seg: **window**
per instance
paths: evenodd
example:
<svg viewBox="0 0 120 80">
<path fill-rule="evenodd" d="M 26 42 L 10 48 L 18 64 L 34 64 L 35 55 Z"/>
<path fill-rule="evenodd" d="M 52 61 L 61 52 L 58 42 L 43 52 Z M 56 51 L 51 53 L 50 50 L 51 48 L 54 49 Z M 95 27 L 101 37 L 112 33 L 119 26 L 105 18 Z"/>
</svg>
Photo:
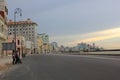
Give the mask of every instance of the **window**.
<svg viewBox="0 0 120 80">
<path fill-rule="evenodd" d="M 31 40 L 31 37 L 29 37 L 29 40 Z"/>
<path fill-rule="evenodd" d="M 20 45 L 20 40 L 18 40 L 18 45 Z"/>
<path fill-rule="evenodd" d="M 14 42 L 14 40 L 11 41 Z"/>
</svg>

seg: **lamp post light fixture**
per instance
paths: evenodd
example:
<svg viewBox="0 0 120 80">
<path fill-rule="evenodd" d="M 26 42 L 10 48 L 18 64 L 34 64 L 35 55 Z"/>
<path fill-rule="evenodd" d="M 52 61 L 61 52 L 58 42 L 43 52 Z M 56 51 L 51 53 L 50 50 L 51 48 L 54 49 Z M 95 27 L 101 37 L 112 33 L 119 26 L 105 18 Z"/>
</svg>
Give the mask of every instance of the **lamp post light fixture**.
<svg viewBox="0 0 120 80">
<path fill-rule="evenodd" d="M 17 47 L 16 44 L 16 26 L 17 28 L 16 19 L 16 15 L 19 14 L 19 16 L 22 16 L 22 9 L 18 8 L 16 8 L 14 12 L 14 29 L 15 41 L 15 52 L 17 50 L 16 47 Z"/>
</svg>

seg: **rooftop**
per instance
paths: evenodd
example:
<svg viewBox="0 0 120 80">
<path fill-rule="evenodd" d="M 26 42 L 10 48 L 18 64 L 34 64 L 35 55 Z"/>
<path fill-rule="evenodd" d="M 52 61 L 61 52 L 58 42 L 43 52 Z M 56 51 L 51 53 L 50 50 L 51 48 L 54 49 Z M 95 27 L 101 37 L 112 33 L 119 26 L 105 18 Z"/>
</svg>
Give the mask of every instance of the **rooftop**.
<svg viewBox="0 0 120 80">
<path fill-rule="evenodd" d="M 34 22 L 29 18 L 27 20 L 23 21 L 16 21 L 16 22 L 12 20 L 10 20 L 8 21 L 8 25 L 16 25 L 14 24 L 21 25 L 28 25 L 26 24 L 31 25 L 29 24 L 34 25 L 38 25 L 38 24 Z"/>
</svg>

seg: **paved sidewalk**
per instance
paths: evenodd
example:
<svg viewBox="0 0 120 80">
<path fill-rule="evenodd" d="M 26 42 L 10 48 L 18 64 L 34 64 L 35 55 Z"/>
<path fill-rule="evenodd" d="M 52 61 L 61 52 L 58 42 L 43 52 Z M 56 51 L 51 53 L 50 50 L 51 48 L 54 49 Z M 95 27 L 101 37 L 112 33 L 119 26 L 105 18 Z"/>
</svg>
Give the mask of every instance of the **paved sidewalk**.
<svg viewBox="0 0 120 80">
<path fill-rule="evenodd" d="M 1 57 L 0 55 L 0 75 L 5 71 L 8 69 L 9 69 L 9 68 L 12 64 L 12 57 L 11 56 L 7 56 Z"/>
<path fill-rule="evenodd" d="M 10 56 L 3 56 L 5 57 L 0 57 L 0 65 L 4 65 L 7 64 L 12 63 L 12 57 Z"/>
</svg>

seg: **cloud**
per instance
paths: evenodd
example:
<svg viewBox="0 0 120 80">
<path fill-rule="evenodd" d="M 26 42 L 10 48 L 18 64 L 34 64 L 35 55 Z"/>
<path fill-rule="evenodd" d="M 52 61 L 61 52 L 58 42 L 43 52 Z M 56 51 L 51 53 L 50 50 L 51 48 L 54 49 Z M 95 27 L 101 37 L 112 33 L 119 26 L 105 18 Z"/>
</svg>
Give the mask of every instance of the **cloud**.
<svg viewBox="0 0 120 80">
<path fill-rule="evenodd" d="M 116 28 L 114 28 L 100 31 L 90 33 L 82 34 L 72 35 L 60 36 L 56 36 L 53 38 L 51 39 L 55 39 L 53 40 L 57 41 L 62 44 L 69 45 L 70 46 L 78 44 L 76 43 L 86 42 L 87 43 L 92 42 L 103 41 L 108 39 L 119 38 L 120 38 L 120 28 L 118 27 Z"/>
<path fill-rule="evenodd" d="M 96 32 L 85 34 L 79 36 L 85 36 L 86 38 L 80 40 L 76 40 L 72 42 L 68 43 L 71 44 L 76 44 L 82 42 L 93 42 L 100 41 L 104 40 L 109 39 L 120 37 L 120 28 L 112 28 L 114 29 L 110 29 Z M 87 38 L 88 35 L 89 38 Z"/>
</svg>

